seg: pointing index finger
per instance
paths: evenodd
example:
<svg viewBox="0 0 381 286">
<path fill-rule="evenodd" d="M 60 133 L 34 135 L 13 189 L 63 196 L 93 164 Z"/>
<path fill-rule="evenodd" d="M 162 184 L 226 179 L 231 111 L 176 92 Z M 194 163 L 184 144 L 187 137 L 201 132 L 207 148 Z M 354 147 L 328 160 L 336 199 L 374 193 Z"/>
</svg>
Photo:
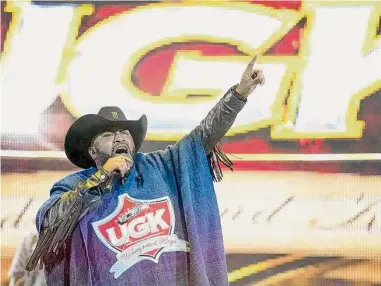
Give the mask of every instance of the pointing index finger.
<svg viewBox="0 0 381 286">
<path fill-rule="evenodd" d="M 246 70 L 251 72 L 253 69 L 255 63 L 257 59 L 257 55 L 256 53 L 248 65 Z"/>
</svg>

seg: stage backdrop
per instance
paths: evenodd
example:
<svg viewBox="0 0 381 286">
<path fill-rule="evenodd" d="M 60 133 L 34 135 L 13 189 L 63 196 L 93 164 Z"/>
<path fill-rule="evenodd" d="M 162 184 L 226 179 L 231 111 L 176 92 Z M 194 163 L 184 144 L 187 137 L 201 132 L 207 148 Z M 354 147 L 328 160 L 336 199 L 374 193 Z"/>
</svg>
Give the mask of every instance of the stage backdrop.
<svg viewBox="0 0 381 286">
<path fill-rule="evenodd" d="M 147 152 L 163 148 L 179 139 L 199 123 L 229 87 L 239 82 L 242 73 L 253 54 L 258 53 L 257 67 L 263 69 L 267 83 L 255 91 L 223 141 L 223 147 L 234 163 L 234 173 L 224 169 L 224 180 L 216 185 L 226 248 L 230 282 L 240 284 L 263 283 L 287 284 L 291 280 L 302 283 L 364 281 L 368 283 L 381 283 L 381 112 L 381 4 L 377 1 L 303 1 L 250 1 L 246 2 L 212 1 L 208 3 L 184 1 L 158 2 L 44 1 L 3 2 L 1 6 L 1 61 L 2 71 L 1 94 L 1 224 L 2 284 L 6 281 L 10 262 L 23 237 L 33 229 L 36 211 L 48 197 L 49 189 L 55 181 L 77 170 L 66 158 L 63 149 L 64 136 L 75 118 L 88 113 L 97 113 L 101 106 L 118 105 L 131 120 L 145 113 L 148 117 L 148 135 L 142 151 Z"/>
</svg>

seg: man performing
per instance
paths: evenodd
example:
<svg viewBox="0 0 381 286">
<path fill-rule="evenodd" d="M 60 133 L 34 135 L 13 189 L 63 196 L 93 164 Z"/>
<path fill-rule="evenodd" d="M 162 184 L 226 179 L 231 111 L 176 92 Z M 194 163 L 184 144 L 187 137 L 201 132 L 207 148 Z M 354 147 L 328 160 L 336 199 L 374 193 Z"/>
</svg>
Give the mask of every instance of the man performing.
<svg viewBox="0 0 381 286">
<path fill-rule="evenodd" d="M 245 71 L 239 84 L 231 88 L 213 108 L 199 125 L 175 144 L 164 150 L 144 154 L 139 152 L 147 130 L 147 118 L 143 115 L 139 120 L 129 121 L 118 107 L 102 107 L 98 114 L 85 115 L 76 120 L 68 131 L 65 141 L 65 149 L 68 159 L 77 166 L 86 169 L 70 175 L 55 183 L 50 192 L 51 197 L 40 209 L 37 215 L 37 228 L 40 234 L 38 244 L 27 266 L 27 270 L 34 269 L 40 260 L 45 265 L 47 285 L 227 285 L 227 269 L 218 207 L 212 180 L 219 181 L 222 177 L 219 162 L 231 167 L 231 162 L 220 149 L 219 141 L 232 125 L 238 113 L 245 104 L 247 96 L 251 94 L 258 84 L 265 84 L 262 71 L 253 69 L 256 59 L 255 55 Z"/>
</svg>

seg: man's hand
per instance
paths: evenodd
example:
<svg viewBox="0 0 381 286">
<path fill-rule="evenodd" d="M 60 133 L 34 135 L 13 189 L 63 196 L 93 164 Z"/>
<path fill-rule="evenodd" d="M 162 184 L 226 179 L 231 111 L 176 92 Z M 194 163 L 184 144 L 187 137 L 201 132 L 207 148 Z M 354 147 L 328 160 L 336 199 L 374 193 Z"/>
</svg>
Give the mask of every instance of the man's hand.
<svg viewBox="0 0 381 286">
<path fill-rule="evenodd" d="M 254 69 L 254 63 L 256 62 L 257 56 L 258 55 L 254 55 L 253 59 L 251 61 L 248 65 L 242 77 L 241 81 L 239 85 L 236 89 L 236 92 L 243 96 L 248 97 L 254 90 L 258 84 L 262 85 L 265 83 L 265 79 L 262 70 L 258 69 Z"/>
<path fill-rule="evenodd" d="M 114 172 L 120 173 L 121 177 L 123 177 L 131 168 L 133 164 L 133 160 L 130 158 L 126 156 L 122 155 L 119 155 L 108 159 L 106 163 L 103 166 L 103 170 L 109 174 L 110 175 Z"/>
</svg>

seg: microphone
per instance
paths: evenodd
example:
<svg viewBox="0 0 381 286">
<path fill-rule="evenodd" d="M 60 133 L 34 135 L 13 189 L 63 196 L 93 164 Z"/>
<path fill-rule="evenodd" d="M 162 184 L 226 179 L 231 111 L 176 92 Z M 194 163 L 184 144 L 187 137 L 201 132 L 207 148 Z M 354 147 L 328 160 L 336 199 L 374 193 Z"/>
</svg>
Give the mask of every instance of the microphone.
<svg viewBox="0 0 381 286">
<path fill-rule="evenodd" d="M 109 178 L 105 183 L 104 191 L 109 192 L 111 192 L 114 184 L 118 180 L 122 179 L 122 174 L 118 171 L 113 171 L 110 176 Z"/>
</svg>

